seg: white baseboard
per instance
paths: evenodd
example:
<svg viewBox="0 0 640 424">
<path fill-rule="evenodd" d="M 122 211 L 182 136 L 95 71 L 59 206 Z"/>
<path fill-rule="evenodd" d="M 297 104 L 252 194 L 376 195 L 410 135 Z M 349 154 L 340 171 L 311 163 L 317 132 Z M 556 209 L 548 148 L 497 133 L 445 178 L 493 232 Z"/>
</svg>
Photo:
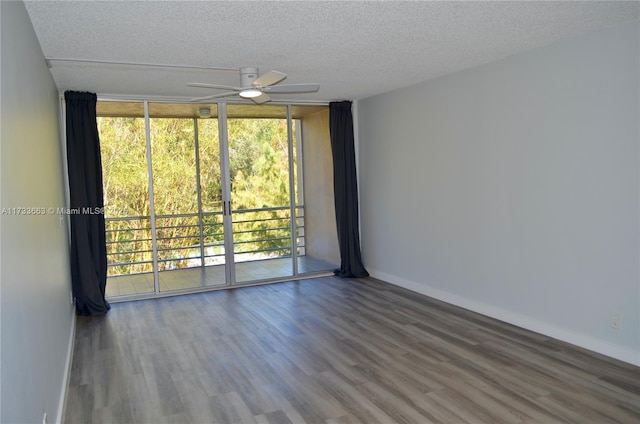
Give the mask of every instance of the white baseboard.
<svg viewBox="0 0 640 424">
<path fill-rule="evenodd" d="M 387 282 L 407 289 L 486 316 L 572 344 L 640 367 L 640 352 L 583 334 L 574 332 L 534 318 L 458 295 L 454 294 L 419 283 L 372 269 L 367 267 L 371 276 Z"/>
<path fill-rule="evenodd" d="M 56 424 L 62 424 L 66 408 L 67 393 L 69 387 L 74 348 L 76 325 L 76 311 L 75 305 L 71 308 L 72 320 L 68 345 L 68 349 L 64 373 L 63 375 L 61 391 L 58 408 L 58 413 L 56 419 Z"/>
</svg>

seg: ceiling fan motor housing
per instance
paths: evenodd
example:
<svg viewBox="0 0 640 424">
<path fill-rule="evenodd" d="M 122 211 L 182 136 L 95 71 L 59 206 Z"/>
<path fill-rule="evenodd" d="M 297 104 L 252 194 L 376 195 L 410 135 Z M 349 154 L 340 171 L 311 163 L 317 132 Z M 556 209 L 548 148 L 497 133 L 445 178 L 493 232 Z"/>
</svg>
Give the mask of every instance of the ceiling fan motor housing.
<svg viewBox="0 0 640 424">
<path fill-rule="evenodd" d="M 244 68 L 240 68 L 240 73 L 241 87 L 246 88 L 253 87 L 253 82 L 258 76 L 258 68 L 250 68 L 246 67 Z"/>
</svg>

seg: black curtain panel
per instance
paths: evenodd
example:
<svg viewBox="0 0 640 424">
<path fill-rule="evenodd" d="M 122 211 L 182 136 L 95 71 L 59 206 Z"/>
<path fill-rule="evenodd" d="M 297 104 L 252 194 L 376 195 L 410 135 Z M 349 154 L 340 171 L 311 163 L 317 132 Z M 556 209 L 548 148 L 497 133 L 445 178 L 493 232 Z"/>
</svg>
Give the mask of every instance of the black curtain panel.
<svg viewBox="0 0 640 424">
<path fill-rule="evenodd" d="M 337 229 L 341 260 L 340 268 L 333 272 L 338 276 L 347 278 L 360 277 L 365 277 L 369 275 L 362 263 L 360 245 L 358 209 L 358 199 L 352 110 L 350 101 L 330 102 L 330 134 L 333 159 L 335 208 Z"/>
<path fill-rule="evenodd" d="M 70 213 L 71 244 L 70 248 L 71 270 L 73 293 L 76 300 L 76 307 L 78 315 L 103 315 L 111 308 L 105 299 L 107 268 L 105 226 L 101 158 L 96 118 L 96 108 L 97 96 L 93 93 L 65 91 L 67 153 L 70 201 Z"/>
</svg>

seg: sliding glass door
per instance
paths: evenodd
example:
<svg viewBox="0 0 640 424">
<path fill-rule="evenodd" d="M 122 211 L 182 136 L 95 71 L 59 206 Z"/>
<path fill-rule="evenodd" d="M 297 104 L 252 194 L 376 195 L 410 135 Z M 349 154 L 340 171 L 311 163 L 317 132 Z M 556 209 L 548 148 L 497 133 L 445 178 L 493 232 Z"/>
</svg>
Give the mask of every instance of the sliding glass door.
<svg viewBox="0 0 640 424">
<path fill-rule="evenodd" d="M 318 241 L 332 230 L 305 228 L 301 128 L 300 120 L 295 118 L 290 105 L 227 105 L 223 103 L 207 105 L 205 115 L 200 104 L 128 103 L 123 107 L 131 116 L 113 116 L 113 104 L 98 103 L 104 114 L 99 120 L 103 159 L 109 264 L 107 297 L 153 295 L 204 290 L 212 288 L 288 279 L 301 273 L 326 271 L 334 267 L 335 263 L 306 256 L 309 251 L 330 258 L 334 253 L 321 253 L 309 239 L 310 230 L 318 235 Z M 324 188 L 326 181 L 309 177 L 309 182 Z M 322 134 L 310 124 L 311 133 Z"/>
<path fill-rule="evenodd" d="M 224 149 L 220 142 L 219 131 L 219 120 L 215 118 L 195 120 L 198 162 L 199 166 L 200 208 L 201 223 L 202 261 L 201 277 L 204 281 L 204 285 L 226 285 L 229 279 L 226 270 L 227 259 L 226 250 L 224 218 L 225 206 L 223 195 L 224 183 L 222 162 Z"/>
<path fill-rule="evenodd" d="M 225 265 L 224 250 L 219 250 L 224 244 L 224 232 L 221 225 L 222 215 L 220 159 L 217 132 L 217 119 L 201 120 L 178 118 L 150 118 L 151 154 L 156 255 L 160 292 L 220 285 L 224 285 L 226 281 L 224 272 L 201 272 L 206 264 Z"/>
<path fill-rule="evenodd" d="M 228 116 L 239 116 L 227 119 L 227 133 L 230 179 L 230 199 L 232 207 L 233 259 L 235 266 L 235 282 L 240 283 L 252 281 L 289 277 L 294 275 L 292 256 L 294 251 L 292 234 L 293 217 L 295 212 L 291 202 L 291 168 L 296 165 L 291 163 L 290 136 L 286 106 L 270 106 L 270 113 L 284 118 L 263 118 L 241 117 L 243 106 L 228 105 Z"/>
<path fill-rule="evenodd" d="M 145 295 L 154 293 L 154 253 L 151 226 L 151 211 L 147 159 L 147 148 L 144 117 L 142 104 L 128 104 L 131 111 L 127 116 L 106 116 L 98 118 L 98 126 L 101 142 L 102 167 L 105 210 L 108 274 L 107 297 Z"/>
</svg>

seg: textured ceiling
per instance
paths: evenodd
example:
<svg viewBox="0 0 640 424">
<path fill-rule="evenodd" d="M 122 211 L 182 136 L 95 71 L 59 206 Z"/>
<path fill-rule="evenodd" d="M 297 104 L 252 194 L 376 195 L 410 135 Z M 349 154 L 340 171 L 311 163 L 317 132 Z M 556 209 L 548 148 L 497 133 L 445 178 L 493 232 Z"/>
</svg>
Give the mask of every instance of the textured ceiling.
<svg viewBox="0 0 640 424">
<path fill-rule="evenodd" d="M 489 62 L 564 38 L 638 19 L 640 2 L 425 2 L 257 1 L 25 1 L 45 57 L 125 62 L 138 62 L 226 68 L 257 67 L 263 72 L 273 69 L 289 74 L 285 83 L 313 82 L 322 85 L 319 93 L 296 95 L 271 95 L 275 99 L 289 98 L 320 101 L 363 98 Z M 51 61 L 51 70 L 60 92 L 68 89 L 93 91 L 103 96 L 127 95 L 183 99 L 216 93 L 206 89 L 185 87 L 188 82 L 198 82 L 239 85 L 237 72 L 218 70 L 173 69 Z"/>
</svg>

